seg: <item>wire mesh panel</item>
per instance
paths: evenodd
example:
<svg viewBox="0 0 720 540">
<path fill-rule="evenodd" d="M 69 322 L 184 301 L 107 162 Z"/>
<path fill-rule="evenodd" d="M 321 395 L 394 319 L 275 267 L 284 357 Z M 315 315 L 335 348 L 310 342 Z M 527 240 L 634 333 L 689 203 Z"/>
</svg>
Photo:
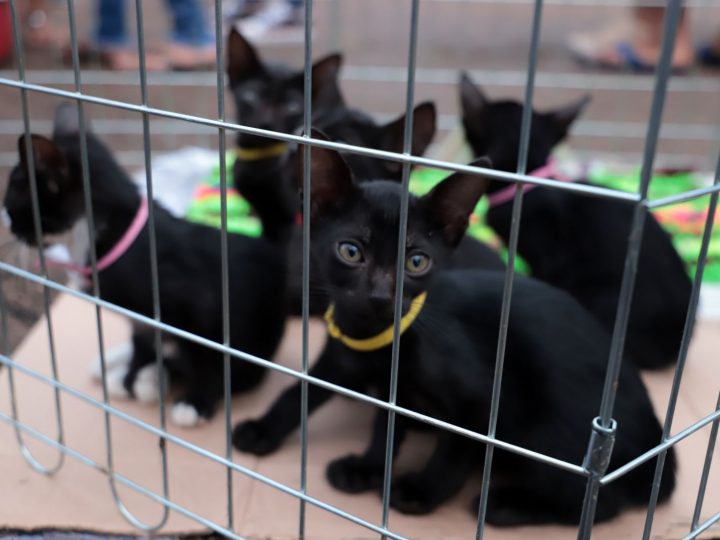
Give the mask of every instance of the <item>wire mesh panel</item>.
<svg viewBox="0 0 720 540">
<path fill-rule="evenodd" d="M 18 1 L 9 1 L 18 73 L 0 76 L 0 86 L 18 93 L 22 118 L 7 129 L 23 136 L 20 142 L 29 169 L 32 210 L 39 266 L 35 272 L 0 260 L 0 285 L 13 278 L 40 286 L 49 353 L 49 374 L 14 361 L 8 334 L 8 304 L 0 286 L 1 365 L 7 370 L 10 410 L 0 418 L 13 429 L 22 454 L 33 469 L 47 476 L 61 477 L 66 455 L 106 477 L 116 508 L 135 529 L 146 532 L 162 531 L 175 513 L 229 538 L 243 538 L 237 510 L 248 503 L 237 491 L 248 485 L 265 486 L 297 502 L 297 538 L 313 537 L 308 526 L 316 510 L 326 519 L 342 519 L 384 538 L 405 538 L 391 514 L 394 459 L 398 451 L 397 423 L 409 420 L 472 440 L 485 446 L 475 532 L 477 539 L 490 536 L 486 521 L 498 451 L 520 456 L 584 479 L 586 487 L 576 537 L 591 538 L 600 489 L 653 459 L 656 465 L 642 537 L 650 539 L 668 449 L 707 427 L 709 435 L 704 461 L 697 466 L 698 484 L 686 538 L 697 538 L 720 522 L 720 512 L 703 505 L 710 480 L 720 419 L 720 393 L 716 407 L 672 434 L 673 425 L 697 311 L 720 188 L 720 161 L 718 157 L 712 185 L 650 201 L 648 194 L 655 164 L 668 88 L 671 84 L 713 94 L 718 88 L 715 78 L 671 82 L 671 59 L 682 8 L 682 0 L 667 0 L 662 47 L 652 84 L 652 101 L 644 136 L 639 188 L 634 193 L 528 175 L 535 88 L 584 87 L 589 81 L 584 77 L 538 73 L 544 0 L 532 1 L 527 70 L 494 83 L 524 85 L 524 105 L 520 126 L 519 158 L 514 173 L 413 155 L 413 129 L 416 86 L 457 80 L 454 71 L 417 68 L 423 9 L 434 2 L 408 1 L 407 21 L 395 21 L 403 36 L 404 67 L 383 69 L 357 67 L 346 75 L 372 82 L 395 80 L 404 82 L 404 116 L 402 146 L 399 152 L 329 141 L 313 134 L 313 0 L 306 0 L 304 8 L 303 89 L 302 130 L 284 133 L 227 120 L 225 71 L 228 60 L 224 42 L 223 1 L 214 0 L 215 64 L 214 74 L 148 74 L 144 4 L 139 0 L 132 3 L 139 61 L 138 74 L 85 73 L 81 68 L 81 40 L 76 19 L 79 4 L 66 0 L 72 71 L 27 73 Z M 405 260 L 412 166 L 468 173 L 515 186 L 501 305 L 487 431 L 480 433 L 398 404 L 405 273 L 402 263 L 396 266 L 388 396 L 385 400 L 311 375 L 311 274 L 312 154 L 325 148 L 399 164 L 401 192 L 396 260 Z M 524 196 L 527 186 L 616 201 L 634 209 L 625 261 L 603 391 L 596 418 L 587 425 L 588 448 L 581 464 L 537 452 L 498 437 L 508 332 L 513 313 L 513 291 Z M 86 236 L 95 239 L 99 223 L 93 214 L 88 139 L 91 124 L 108 131 L 137 132 L 122 120 L 90 121 L 86 110 L 100 108 L 108 114 L 137 114 L 141 120 L 143 181 L 147 204 L 148 260 L 152 311 L 147 315 L 104 300 L 99 278 L 103 258 L 89 241 L 89 286 L 83 292 L 50 278 L 33 155 L 33 133 L 49 130 L 34 118 L 31 95 L 74 101 L 77 106 Z M 299 367 L 290 367 L 232 347 L 231 287 L 233 276 L 229 249 L 227 136 L 252 135 L 302 147 L 302 278 L 302 307 Z M 624 429 L 613 416 L 643 234 L 649 211 L 710 195 L 702 233 L 691 297 L 660 440 L 656 446 L 614 470 L 608 471 L 616 433 Z M 221 295 L 221 339 L 214 340 L 168 323 L 162 308 L 157 218 L 162 209 L 154 205 L 153 136 L 163 132 L 177 136 L 185 128 L 218 149 L 220 215 L 218 284 Z M 382 500 L 377 520 L 349 510 L 344 504 L 313 496 L 307 471 L 315 465 L 308 423 L 312 390 L 330 391 L 386 414 L 383 475 L 379 486 Z M 281 482 L 254 462 L 244 462 L 233 450 L 232 372 L 246 363 L 299 382 L 300 441 L 295 484 Z M 162 351 L 167 336 L 222 356 L 222 446 L 209 448 L 189 435 L 179 434 L 168 426 L 166 363 Z M 104 322 L 109 313 L 117 314 L 150 331 L 158 388 L 159 415 L 156 422 L 145 422 L 111 400 L 108 380 L 113 366 L 106 345 Z M 50 296 L 60 292 L 93 307 L 102 398 L 94 397 L 62 381 Z M 195 511 L 182 495 L 171 490 L 172 452 L 187 452 L 223 470 L 221 487 L 211 504 L 219 511 L 212 518 Z M 117 451 L 117 424 L 129 425 L 157 443 L 156 490 L 120 471 L 123 454 Z M 101 415 L 103 445 L 102 455 L 87 455 L 66 441 L 64 403 L 69 399 L 80 401 Z M 22 418 L 15 379 L 19 374 L 52 390 L 55 433 L 44 433 Z M 167 100 L 154 99 L 153 82 L 171 80 L 180 102 L 183 85 L 215 86 L 214 112 L 203 115 L 172 111 Z M 138 102 L 100 95 L 88 88 L 126 83 L 129 78 L 140 86 Z M 159 506 L 160 512 L 149 520 L 124 498 L 130 491 Z M 39 460 L 26 442 L 29 437 L 56 451 L 50 461 Z M 679 126 L 678 138 L 705 139 L 718 135 L 713 127 L 695 133 Z M 649 80 L 621 80 L 630 89 L 648 91 Z M 600 77 L 593 86 L 615 88 L 618 80 Z M 603 126 L 587 124 L 587 131 L 602 130 Z"/>
</svg>

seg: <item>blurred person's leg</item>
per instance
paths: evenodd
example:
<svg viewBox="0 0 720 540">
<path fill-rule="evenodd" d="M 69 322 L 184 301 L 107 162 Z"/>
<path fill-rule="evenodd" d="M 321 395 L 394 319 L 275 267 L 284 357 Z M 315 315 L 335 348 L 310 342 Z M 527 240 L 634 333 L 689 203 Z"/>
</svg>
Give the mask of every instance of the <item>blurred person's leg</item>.
<svg viewBox="0 0 720 540">
<path fill-rule="evenodd" d="M 208 19 L 203 6 L 199 0 L 166 0 L 172 12 L 173 20 L 173 28 L 168 49 L 168 56 L 171 66 L 176 69 L 195 69 L 215 66 L 215 37 L 209 29 Z"/>
<path fill-rule="evenodd" d="M 580 61 L 608 68 L 625 69 L 641 71 L 654 69 L 660 55 L 665 8 L 659 7 L 636 6 L 632 11 L 629 19 L 614 21 L 598 30 L 571 34 L 568 44 L 571 50 Z M 687 69 L 693 64 L 694 55 L 686 9 L 682 9 L 672 59 L 672 67 L 677 70 Z"/>
<path fill-rule="evenodd" d="M 98 46 L 102 49 L 110 49 L 127 48 L 128 42 L 126 23 L 126 9 L 125 0 L 99 0 L 97 4 L 97 27 L 95 40 Z"/>
<path fill-rule="evenodd" d="M 100 52 L 102 62 L 111 69 L 118 70 L 139 69 L 139 57 L 137 52 L 130 46 L 128 37 L 126 15 L 126 0 L 99 0 L 97 3 L 95 43 Z M 147 70 L 154 71 L 165 69 L 167 64 L 162 57 L 154 53 L 146 52 L 145 58 Z"/>
<path fill-rule="evenodd" d="M 48 12 L 47 0 L 30 0 L 25 3 L 20 4 L 24 9 L 23 15 L 25 26 L 23 33 L 23 37 L 26 44 L 33 48 L 43 48 L 57 45 L 59 39 L 57 30 L 51 25 Z"/>
</svg>

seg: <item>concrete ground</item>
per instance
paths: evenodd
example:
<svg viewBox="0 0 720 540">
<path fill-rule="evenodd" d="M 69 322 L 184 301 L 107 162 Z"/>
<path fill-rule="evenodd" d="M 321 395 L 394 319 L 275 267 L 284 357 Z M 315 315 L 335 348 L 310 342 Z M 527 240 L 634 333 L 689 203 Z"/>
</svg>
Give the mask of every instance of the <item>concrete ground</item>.
<svg viewBox="0 0 720 540">
<path fill-rule="evenodd" d="M 476 82 L 484 85 L 491 97 L 522 97 L 524 87 L 533 6 L 527 1 L 500 2 L 448 0 L 424 0 L 421 4 L 417 64 L 416 101 L 435 99 L 440 115 L 441 136 L 457 125 L 456 77 L 460 68 L 472 71 Z M 574 131 L 571 144 L 583 157 L 619 159 L 639 166 L 652 94 L 652 76 L 601 72 L 579 67 L 565 46 L 569 33 L 594 27 L 626 16 L 626 8 L 550 3 L 544 9 L 535 104 L 540 108 L 556 107 L 589 91 L 594 99 Z M 400 115 L 404 107 L 410 0 L 316 0 L 314 57 L 338 49 L 346 55 L 342 84 L 349 103 L 383 117 Z M 720 71 L 697 69 L 686 75 L 673 77 L 667 101 L 657 163 L 713 169 L 720 139 Z M 152 74 L 149 105 L 166 110 L 217 118 L 217 93 L 215 72 Z M 142 124 L 139 114 L 107 107 L 89 106 L 86 111 L 93 120 L 95 131 L 111 144 L 124 164 L 132 169 L 143 164 Z M 0 194 L 4 191 L 8 170 L 16 160 L 15 141 L 23 129 L 20 92 L 0 83 Z M 82 65 L 83 92 L 96 96 L 135 103 L 141 102 L 137 73 L 109 72 L 92 61 Z M 151 118 L 151 147 L 154 154 L 188 145 L 217 147 L 217 132 L 199 125 L 160 118 Z M 1 274 L 2 289 L 9 303 L 11 346 L 15 345 L 42 308 L 40 288 Z M 26 51 L 28 81 L 70 90 L 73 82 L 72 69 L 64 63 L 61 47 L 43 51 Z M 150 49 L 162 48 L 168 25 L 164 2 L 143 2 L 147 44 Z M 694 38 L 700 43 L 707 40 L 720 28 L 720 6 L 691 9 Z M 49 134 L 52 111 L 58 100 L 44 94 L 28 93 L 33 131 Z M 303 45 L 262 47 L 263 58 L 302 65 Z M 87 42 L 92 32 L 93 2 L 75 2 L 80 39 Z M 22 258 L 16 246 L 10 244 L 6 231 L 0 231 L 0 259 L 27 266 L 29 258 Z M 51 1 L 50 20 L 67 34 L 67 3 Z M 12 63 L 0 72 L 0 77 L 17 81 L 16 64 Z M 233 118 L 232 103 L 228 100 L 228 118 Z"/>
</svg>

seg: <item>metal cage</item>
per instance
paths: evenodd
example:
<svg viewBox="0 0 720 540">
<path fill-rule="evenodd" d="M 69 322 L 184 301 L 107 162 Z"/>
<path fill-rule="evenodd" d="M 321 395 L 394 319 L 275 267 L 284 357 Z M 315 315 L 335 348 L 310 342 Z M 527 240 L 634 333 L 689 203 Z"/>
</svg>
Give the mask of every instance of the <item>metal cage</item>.
<svg viewBox="0 0 720 540">
<path fill-rule="evenodd" d="M 711 431 L 690 531 L 685 538 L 695 538 L 720 521 L 720 511 L 699 522 L 720 422 L 720 393 L 716 409 L 670 437 L 670 433 L 694 321 L 720 187 L 720 159 L 712 186 L 650 202 L 648 195 L 671 68 L 670 60 L 682 5 L 680 0 L 667 0 L 661 58 L 655 74 L 651 111 L 646 130 L 639 191 L 629 194 L 603 188 L 535 178 L 526 174 L 532 104 L 536 81 L 543 0 L 534 0 L 527 74 L 513 74 L 514 82 L 525 80 L 525 101 L 517 173 L 511 174 L 411 155 L 412 110 L 417 76 L 448 78 L 448 73 L 416 72 L 420 0 L 412 0 L 406 70 L 387 72 L 383 76 L 405 80 L 405 121 L 403 153 L 393 153 L 244 126 L 226 120 L 224 62 L 221 0 L 214 0 L 217 62 L 214 80 L 191 74 L 177 76 L 217 88 L 217 114 L 213 117 L 191 116 L 150 105 L 141 0 L 134 1 L 140 63 L 139 79 L 141 102 L 136 104 L 100 97 L 84 91 L 87 82 L 80 67 L 74 0 L 67 0 L 73 67 L 71 79 L 67 73 L 39 73 L 40 83 L 28 82 L 23 52 L 17 2 L 10 0 L 18 77 L 0 77 L 0 85 L 18 90 L 22 103 L 22 124 L 27 152 L 31 153 L 30 133 L 32 125 L 28 94 L 37 93 L 76 100 L 81 115 L 81 141 L 85 138 L 84 109 L 88 103 L 138 113 L 142 121 L 147 197 L 153 196 L 150 138 L 150 118 L 187 122 L 216 133 L 220 158 L 222 234 L 223 343 L 216 343 L 161 322 L 152 204 L 149 217 L 154 317 L 146 317 L 99 299 L 97 255 L 91 242 L 92 292 L 85 294 L 49 279 L 43 251 L 35 177 L 31 169 L 34 218 L 40 255 L 40 270 L 37 274 L 0 261 L 0 278 L 13 276 L 42 286 L 51 360 L 51 377 L 14 362 L 9 351 L 7 312 L 1 301 L 3 346 L 0 363 L 6 367 L 13 407 L 10 415 L 0 413 L 0 419 L 14 427 L 20 449 L 33 469 L 48 476 L 60 470 L 67 455 L 106 475 L 117 507 L 131 524 L 145 533 L 162 530 L 171 509 L 228 538 L 242 538 L 234 531 L 233 473 L 240 473 L 298 499 L 298 537 L 304 538 L 306 507 L 311 505 L 362 526 L 385 538 L 403 538 L 388 527 L 393 434 L 397 414 L 480 441 L 487 446 L 477 522 L 477 539 L 484 536 L 486 508 L 495 447 L 518 454 L 586 478 L 587 486 L 577 538 L 590 538 L 599 489 L 649 460 L 656 460 L 656 474 L 642 538 L 650 538 L 666 450 L 711 423 Z M 310 193 L 310 153 L 316 145 L 402 163 L 404 195 L 401 204 L 398 254 L 405 251 L 410 165 L 418 164 L 453 171 L 465 171 L 516 184 L 508 266 L 505 276 L 489 432 L 476 433 L 396 405 L 399 352 L 399 318 L 404 273 L 398 264 L 390 397 L 387 402 L 331 384 L 308 374 L 310 219 L 303 219 L 303 323 L 302 368 L 299 372 L 229 347 L 227 224 L 227 173 L 224 161 L 227 132 L 242 132 L 303 145 L 305 154 L 304 187 Z M 593 423 L 587 426 L 590 442 L 584 463 L 569 463 L 516 446 L 496 438 L 499 403 L 520 219 L 525 183 L 575 192 L 584 196 L 612 198 L 633 206 L 634 214 L 601 406 Z M 612 414 L 645 215 L 652 209 L 710 194 L 710 200 L 690 305 L 661 440 L 652 449 L 612 472 L 592 457 L 595 453 L 609 452 L 616 426 Z M 166 431 L 164 399 L 160 401 L 159 428 L 142 421 L 109 404 L 101 311 L 107 309 L 154 328 L 158 352 L 162 331 L 224 353 L 224 403 L 226 446 L 224 455 L 211 452 Z M 307 385 L 317 385 L 389 412 L 381 522 L 375 524 L 309 495 L 306 488 L 307 454 Z M 232 456 L 229 378 L 230 362 L 251 362 L 302 381 L 300 489 L 284 485 L 235 462 Z M 65 292 L 95 306 L 103 379 L 102 400 L 97 400 L 58 380 L 49 291 Z M 169 499 L 167 448 L 169 442 L 226 468 L 227 477 L 226 501 L 227 519 L 222 523 L 207 519 Z M 116 471 L 110 425 L 111 416 L 121 418 L 160 440 L 162 493 L 153 492 Z M 100 463 L 65 445 L 60 395 L 68 393 L 103 412 L 106 459 Z M 15 371 L 30 377 L 54 389 L 57 433 L 53 436 L 39 432 L 19 418 L 14 381 Z M 123 503 L 116 486 L 125 486 L 164 506 L 163 514 L 157 523 L 142 523 Z M 312 110 L 311 79 L 313 0 L 305 1 L 304 80 L 305 88 L 304 133 L 310 133 Z M 24 441 L 30 436 L 57 450 L 57 459 L 48 465 L 37 460 Z M 86 143 L 81 148 L 86 209 L 91 209 Z M 578 84 L 570 74 L 563 79 L 537 78 L 543 86 Z M 378 77 L 378 73 L 358 68 L 351 76 Z M 704 80 L 705 91 L 717 92 L 719 86 L 713 80 Z M 60 81 L 73 84 L 73 90 L 63 90 L 51 85 Z M 87 221 L 91 238 L 95 228 L 90 210 Z M 310 213 L 308 196 L 303 201 L 303 214 Z M 157 367 L 162 370 L 163 357 L 157 353 Z M 110 84 L 117 75 L 105 74 Z"/>
</svg>

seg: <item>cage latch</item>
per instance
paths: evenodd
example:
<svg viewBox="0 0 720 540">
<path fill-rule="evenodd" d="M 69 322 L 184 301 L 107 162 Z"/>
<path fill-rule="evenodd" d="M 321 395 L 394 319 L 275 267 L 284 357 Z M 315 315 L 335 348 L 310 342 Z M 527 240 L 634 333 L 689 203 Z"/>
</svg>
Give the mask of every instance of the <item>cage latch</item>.
<svg viewBox="0 0 720 540">
<path fill-rule="evenodd" d="M 614 445 L 617 425 L 616 421 L 613 418 L 609 427 L 602 426 L 600 417 L 594 417 L 592 424 L 592 432 L 587 451 L 583 463 L 583 468 L 589 472 L 591 476 L 598 477 L 604 475 L 609 465 Z"/>
</svg>

